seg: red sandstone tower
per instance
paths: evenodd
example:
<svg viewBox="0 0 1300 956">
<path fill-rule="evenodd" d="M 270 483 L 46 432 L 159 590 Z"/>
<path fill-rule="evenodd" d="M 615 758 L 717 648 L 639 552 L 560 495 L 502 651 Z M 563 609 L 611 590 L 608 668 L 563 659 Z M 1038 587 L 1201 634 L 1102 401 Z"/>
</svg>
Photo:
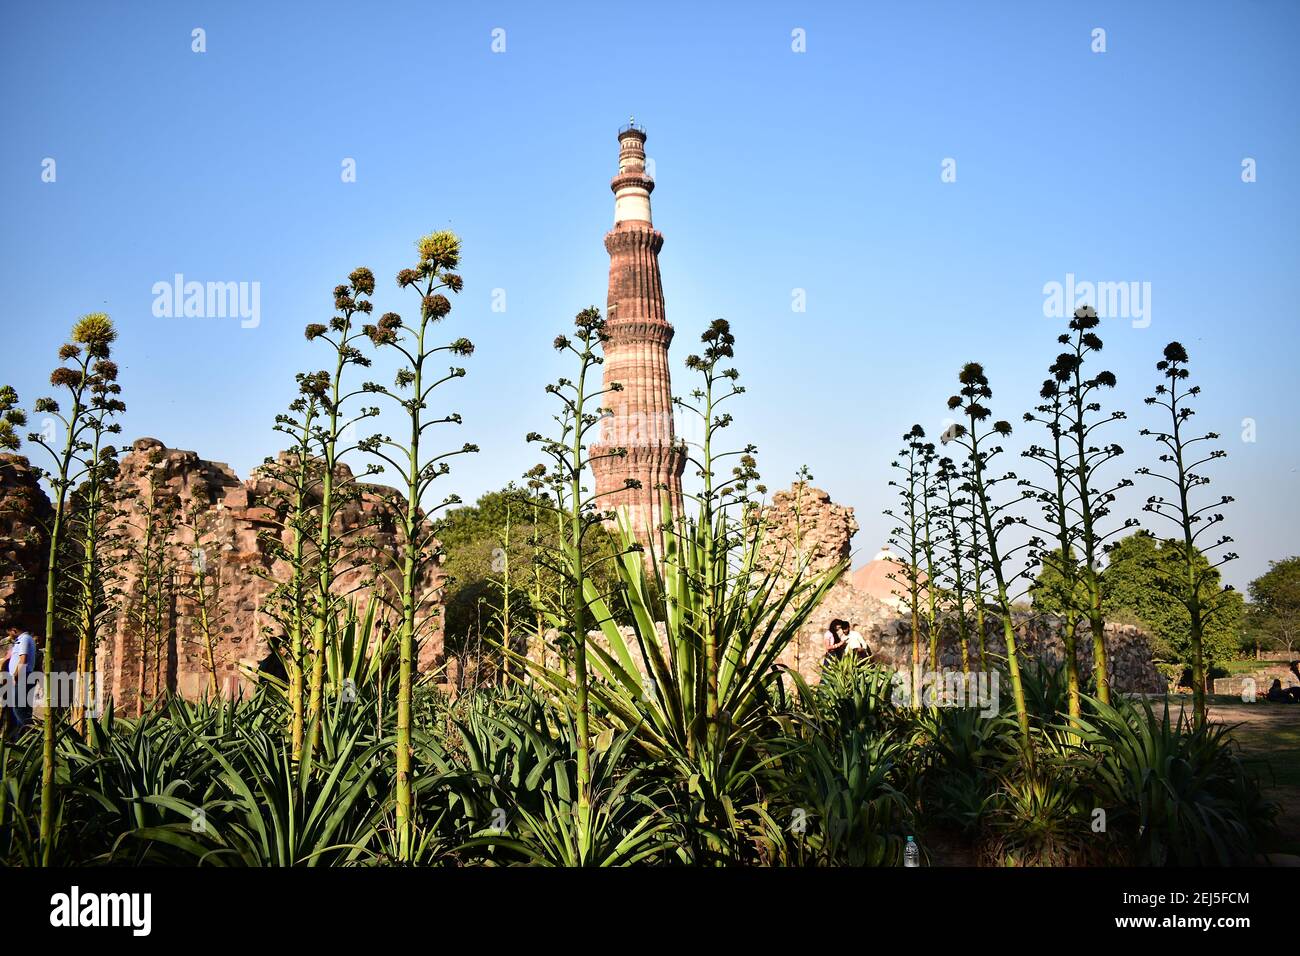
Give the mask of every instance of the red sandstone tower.
<svg viewBox="0 0 1300 956">
<path fill-rule="evenodd" d="M 610 186 L 615 196 L 615 222 L 604 243 L 610 256 L 604 374 L 605 387 L 619 382 L 624 390 L 606 394 L 604 403 L 611 413 L 603 423 L 600 443 L 591 449 L 593 458 L 619 447 L 627 448 L 626 458 L 608 457 L 593 462 L 597 493 L 614 492 L 601 502 L 624 513 L 642 545 L 662 554 L 660 528 L 665 519 L 661 502 L 665 486 L 671 508 L 681 510 L 681 478 L 686 462 L 684 450 L 675 444 L 668 352 L 674 329 L 666 320 L 658 257 L 664 238 L 652 225 L 650 195 L 655 185 L 645 168 L 645 131 L 632 123 L 619 132 L 619 169 Z M 641 481 L 640 490 L 622 490 L 628 477 Z"/>
</svg>

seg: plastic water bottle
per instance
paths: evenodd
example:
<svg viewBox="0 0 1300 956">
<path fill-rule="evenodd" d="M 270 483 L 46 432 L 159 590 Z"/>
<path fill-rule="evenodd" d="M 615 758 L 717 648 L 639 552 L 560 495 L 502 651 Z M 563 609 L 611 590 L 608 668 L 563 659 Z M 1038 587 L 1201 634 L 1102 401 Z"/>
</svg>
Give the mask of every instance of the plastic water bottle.
<svg viewBox="0 0 1300 956">
<path fill-rule="evenodd" d="M 919 848 L 915 842 L 913 836 L 908 835 L 904 853 L 904 867 L 920 867 L 920 857 Z"/>
</svg>

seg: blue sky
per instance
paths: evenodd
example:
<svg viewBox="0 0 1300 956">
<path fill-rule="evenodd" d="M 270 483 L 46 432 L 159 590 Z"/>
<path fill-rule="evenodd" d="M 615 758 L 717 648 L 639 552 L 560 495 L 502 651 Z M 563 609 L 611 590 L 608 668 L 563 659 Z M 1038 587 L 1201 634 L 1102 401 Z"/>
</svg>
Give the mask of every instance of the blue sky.
<svg viewBox="0 0 1300 956">
<path fill-rule="evenodd" d="M 863 529 L 854 544 L 869 556 L 887 536 L 889 457 L 913 420 L 937 433 L 958 367 L 973 358 L 988 366 L 998 415 L 1017 422 L 1043 378 L 1060 324 L 1044 316 L 1044 284 L 1081 280 L 1150 283 L 1149 326 L 1121 317 L 1103 323 L 1108 365 L 1121 379 L 1114 399 L 1131 417 L 1114 435 L 1129 451 L 1116 473 L 1147 463 L 1152 451 L 1136 434 L 1163 344 L 1183 340 L 1205 394 L 1198 421 L 1223 433 L 1228 454 L 1215 487 L 1238 498 L 1228 527 L 1242 556 L 1227 575 L 1239 586 L 1297 548 L 1296 271 L 1300 242 L 1299 5 L 1247 0 L 1231 3 L 588 4 L 44 3 L 3 10 L 0 270 L 8 292 L 0 373 L 31 403 L 71 322 L 85 311 L 107 310 L 118 323 L 128 438 L 150 435 L 247 472 L 278 446 L 271 419 L 292 396 L 294 372 L 323 364 L 300 330 L 331 315 L 331 288 L 362 263 L 379 275 L 378 310 L 410 307 L 390 282 L 423 232 L 452 227 L 464 238 L 464 288 L 447 330 L 477 342 L 467 377 L 444 394 L 483 453 L 458 465 L 452 484 L 468 500 L 517 476 L 537 460 L 521 436 L 548 421 L 543 384 L 564 372 L 548 345 L 584 305 L 604 304 L 617 127 L 632 113 L 647 127 L 658 186 L 654 199 L 678 393 L 688 385 L 681 363 L 711 318 L 731 320 L 747 394 L 736 407 L 735 441 L 758 443 L 765 480 L 779 487 L 805 462 L 836 501 L 854 506 Z M 191 280 L 260 282 L 260 325 L 242 329 L 237 318 L 155 318 L 152 287 L 179 272 Z M 207 53 L 191 52 L 193 28 L 206 30 Z M 56 182 L 41 182 L 43 159 L 56 160 Z M 940 181 L 943 160 L 956 160 L 956 182 Z M 1242 183 L 1244 158 L 1256 161 L 1257 182 Z M 1106 30 L 1106 53 L 1092 52 L 1094 28 Z M 356 183 L 340 178 L 344 159 L 356 160 Z M 793 30 L 806 31 L 806 53 L 792 51 Z M 493 29 L 505 30 L 505 53 L 492 52 Z M 1253 419 L 1257 440 L 1241 441 L 1243 419 Z M 494 289 L 505 290 L 506 312 L 492 311 Z M 806 312 L 792 311 L 794 289 L 805 290 Z M 1122 503 L 1139 508 L 1143 484 Z"/>
</svg>

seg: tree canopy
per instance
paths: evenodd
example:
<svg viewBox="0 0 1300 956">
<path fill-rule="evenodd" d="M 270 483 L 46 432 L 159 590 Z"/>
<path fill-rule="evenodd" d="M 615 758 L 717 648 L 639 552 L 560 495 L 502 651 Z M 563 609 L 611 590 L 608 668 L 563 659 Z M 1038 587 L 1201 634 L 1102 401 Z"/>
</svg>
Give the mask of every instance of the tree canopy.
<svg viewBox="0 0 1300 956">
<path fill-rule="evenodd" d="M 508 563 L 510 578 L 509 612 L 512 628 L 536 626 L 537 616 L 535 601 L 539 588 L 544 605 L 552 601 L 559 584 L 559 574 L 545 566 L 547 552 L 557 548 L 557 530 L 547 512 L 530 507 L 528 493 L 512 485 L 483 494 L 474 504 L 448 510 L 439 525 L 438 536 L 446 556 L 443 567 L 450 577 L 446 590 L 446 641 L 449 648 L 459 649 L 480 637 L 491 643 L 501 637 L 505 598 L 505 571 Z M 616 551 L 613 534 L 600 527 L 593 529 L 593 550 L 602 557 L 612 557 Z M 612 559 L 599 565 L 595 581 L 603 594 L 614 586 L 615 577 Z M 622 602 L 614 600 L 610 608 L 621 609 Z M 506 539 L 507 519 L 510 527 L 508 543 Z"/>
<path fill-rule="evenodd" d="M 1108 563 L 1100 575 L 1103 609 L 1109 619 L 1134 617 L 1152 634 L 1156 656 L 1187 664 L 1190 652 L 1190 623 L 1185 606 L 1175 595 L 1176 576 L 1185 574 L 1181 541 L 1157 538 L 1148 532 L 1141 531 L 1119 540 L 1108 553 Z M 1202 599 L 1216 608 L 1205 631 L 1205 653 L 1211 664 L 1235 657 L 1245 616 L 1244 600 L 1238 591 L 1224 591 L 1218 571 L 1212 571 L 1202 584 Z M 1064 607 L 1063 584 L 1057 561 L 1045 563 L 1031 589 L 1035 610 L 1059 615 Z M 1198 551 L 1193 560 L 1198 571 L 1208 568 L 1208 560 Z"/>
<path fill-rule="evenodd" d="M 1252 602 L 1250 624 L 1259 633 L 1268 638 L 1270 642 L 1292 654 L 1300 637 L 1300 555 L 1270 562 L 1269 570 L 1250 583 L 1249 591 Z"/>
</svg>

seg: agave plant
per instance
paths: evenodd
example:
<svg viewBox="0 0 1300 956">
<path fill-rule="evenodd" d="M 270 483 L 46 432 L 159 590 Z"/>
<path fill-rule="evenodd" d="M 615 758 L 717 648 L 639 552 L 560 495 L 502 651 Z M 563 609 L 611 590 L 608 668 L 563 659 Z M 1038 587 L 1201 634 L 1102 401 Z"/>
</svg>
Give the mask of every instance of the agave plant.
<svg viewBox="0 0 1300 956">
<path fill-rule="evenodd" d="M 662 810 L 661 784 L 645 773 L 645 767 L 629 766 L 625 758 L 632 736 L 629 732 L 618 736 L 602 748 L 599 740 L 592 753 L 592 813 L 586 818 L 576 813 L 576 748 L 571 747 L 575 738 L 571 732 L 564 735 L 571 757 L 535 765 L 530 783 L 545 783 L 535 791 L 539 805 L 531 807 L 518 798 L 531 790 L 516 783 L 498 788 L 499 816 L 464 844 L 465 850 L 505 851 L 524 864 L 547 866 L 627 866 L 666 856 L 672 848 L 670 815 Z"/>
<path fill-rule="evenodd" d="M 388 719 L 383 709 L 386 702 L 393 698 L 398 678 L 397 655 L 397 636 L 377 614 L 378 604 L 371 601 L 360 614 L 354 601 L 347 608 L 344 616 L 329 627 L 322 662 L 322 706 L 332 710 L 336 722 L 345 714 L 367 713 L 374 716 L 377 728 Z M 290 682 L 270 671 L 241 665 L 241 672 L 258 686 L 259 691 L 288 708 L 292 701 Z M 273 644 L 272 652 L 281 657 L 288 674 L 287 648 Z"/>
<path fill-rule="evenodd" d="M 0 734 L 0 862 L 12 866 L 40 866 L 43 859 L 39 827 L 41 815 L 40 801 L 43 748 L 40 736 L 29 733 L 19 741 L 10 743 L 6 735 Z M 56 843 L 51 855 L 56 862 L 63 862 L 65 855 L 64 830 L 55 827 Z M 61 812 L 55 815 L 56 822 L 63 817 Z"/>
<path fill-rule="evenodd" d="M 193 857 L 196 864 L 258 866 L 316 866 L 325 863 L 344 864 L 368 858 L 376 829 L 376 817 L 391 788 L 376 778 L 382 774 L 384 745 L 361 742 L 358 730 L 343 738 L 330 724 L 330 710 L 322 713 L 325 737 L 337 740 L 337 756 L 314 763 L 310 773 L 303 773 L 293 759 L 290 742 L 279 732 L 236 730 L 237 744 L 233 753 L 202 740 L 201 744 L 216 764 L 211 787 L 201 803 L 176 797 L 157 797 L 150 801 L 183 814 L 188 823 L 139 828 L 130 837 L 169 845 Z"/>
<path fill-rule="evenodd" d="M 1015 723 L 1014 715 L 985 716 L 978 708 L 935 708 L 917 712 L 913 743 L 925 753 L 921 788 L 928 817 L 941 823 L 952 824 L 969 836 L 984 825 L 997 798 L 998 779 L 1017 761 L 1018 751 L 1014 744 Z"/>
<path fill-rule="evenodd" d="M 725 575 L 717 575 L 712 589 L 701 586 L 717 553 L 709 538 L 734 534 L 721 519 L 707 531 L 695 522 L 683 522 L 680 533 L 667 536 L 663 566 L 645 561 L 632 547 L 634 538 L 626 524 L 619 529 L 627 552 L 620 556 L 619 575 L 632 624 L 630 638 L 618 627 L 606 602 L 591 584 L 587 589 L 588 603 L 605 645 L 588 635 L 593 726 L 613 735 L 628 733 L 638 753 L 667 765 L 697 809 L 690 814 L 714 853 L 746 841 L 738 808 L 753 796 L 757 773 L 773 759 L 762 739 L 779 728 L 772 722 L 774 697 L 780 693 L 777 660 L 842 571 L 841 567 L 787 581 L 757 563 L 762 527 L 753 525 Z M 569 709 L 577 687 L 565 674 L 528 661 L 540 684 Z M 705 624 L 712 628 L 714 654 L 705 655 Z M 637 658 L 645 662 L 645 673 L 636 665 Z M 663 595 L 662 604 L 650 595 Z M 662 636 L 655 621 L 662 620 Z"/>
<path fill-rule="evenodd" d="M 862 725 L 854 725 L 837 740 L 820 734 L 810 735 L 797 755 L 798 776 L 781 795 L 790 812 L 792 832 L 802 836 L 807 846 L 806 861 L 822 865 L 878 866 L 900 864 L 905 843 L 904 824 L 910 814 L 904 794 L 893 785 L 905 751 L 903 742 L 875 734 Z"/>
<path fill-rule="evenodd" d="M 1109 831 L 1121 833 L 1131 861 L 1140 865 L 1225 865 L 1247 861 L 1255 851 L 1258 839 L 1269 825 L 1278 808 L 1263 801 L 1257 779 L 1244 768 L 1226 725 L 1193 723 L 1181 713 L 1172 721 L 1167 703 L 1158 717 L 1148 702 L 1115 707 L 1090 699 L 1094 714 L 1081 720 L 1083 743 L 1092 754 L 1090 767 L 1097 804 L 1107 811 Z"/>
<path fill-rule="evenodd" d="M 1060 773 L 1041 758 L 1032 765 L 1025 764 L 1017 771 L 1000 774 L 991 819 L 992 838 L 984 850 L 990 863 L 1009 866 L 1064 866 L 1096 862 L 1101 845 L 1090 828 L 1086 793 L 1070 773 Z"/>
<path fill-rule="evenodd" d="M 621 555 L 620 576 L 633 625 L 630 639 L 624 636 L 604 600 L 590 588 L 589 601 L 607 647 L 589 639 L 595 674 L 600 678 L 591 691 L 604 710 L 598 720 L 619 732 L 634 730 L 636 743 L 650 756 L 661 759 L 691 758 L 726 752 L 734 741 L 767 717 L 777 681 L 777 660 L 844 569 L 838 566 L 822 573 L 785 582 L 774 572 L 757 566 L 761 531 L 754 529 L 732 574 L 725 581 L 716 617 L 718 726 L 714 729 L 706 718 L 706 683 L 701 631 L 707 597 L 698 586 L 708 548 L 703 539 L 722 530 L 705 533 L 692 523 L 685 535 L 668 537 L 662 574 L 633 553 Z M 554 672 L 545 674 L 544 683 L 563 692 L 567 682 Z M 649 594 L 664 594 L 663 606 L 653 606 Z M 630 544 L 633 535 L 623 526 L 624 540 Z M 637 656 L 646 663 L 643 674 L 635 662 Z M 663 618 L 663 636 L 655 622 Z"/>
</svg>

